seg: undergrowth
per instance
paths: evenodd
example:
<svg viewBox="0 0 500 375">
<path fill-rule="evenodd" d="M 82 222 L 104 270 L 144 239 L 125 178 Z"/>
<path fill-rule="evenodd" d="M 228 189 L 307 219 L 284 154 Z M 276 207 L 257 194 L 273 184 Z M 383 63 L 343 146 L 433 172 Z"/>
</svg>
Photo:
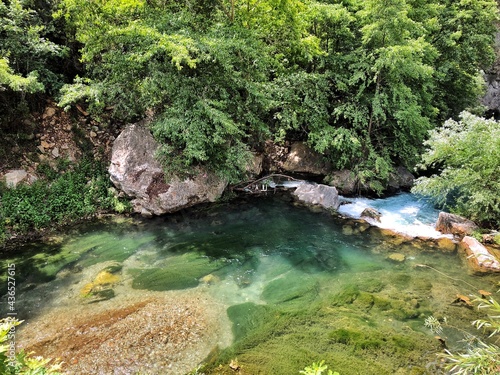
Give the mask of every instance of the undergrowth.
<svg viewBox="0 0 500 375">
<path fill-rule="evenodd" d="M 127 203 L 118 199 L 114 193 L 104 165 L 100 162 L 86 158 L 76 164 L 60 163 L 55 168 L 44 163 L 37 171 L 40 178 L 31 185 L 22 184 L 12 189 L 4 185 L 0 186 L 0 243 L 14 235 L 21 235 L 93 216 L 98 212 L 107 211 L 124 212 L 129 209 Z"/>
</svg>

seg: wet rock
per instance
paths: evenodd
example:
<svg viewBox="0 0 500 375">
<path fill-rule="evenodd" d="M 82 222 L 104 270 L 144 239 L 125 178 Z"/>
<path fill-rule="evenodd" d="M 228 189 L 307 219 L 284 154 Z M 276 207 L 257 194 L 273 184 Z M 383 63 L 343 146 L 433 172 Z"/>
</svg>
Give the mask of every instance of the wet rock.
<svg viewBox="0 0 500 375">
<path fill-rule="evenodd" d="M 324 208 L 337 210 L 340 205 L 338 193 L 335 187 L 319 184 L 307 182 L 302 182 L 296 189 L 292 194 L 299 200 L 307 204 L 315 205 L 319 205 Z"/>
<path fill-rule="evenodd" d="M 294 142 L 292 145 L 289 153 L 283 165 L 284 171 L 292 173 L 300 173 L 316 175 L 327 175 L 331 169 L 331 167 L 320 154 L 311 149 L 303 142 Z"/>
<path fill-rule="evenodd" d="M 380 212 L 373 208 L 369 207 L 365 209 L 364 209 L 362 213 L 361 214 L 361 218 L 365 218 L 375 220 L 375 221 L 380 222 L 380 219 L 382 215 Z"/>
<path fill-rule="evenodd" d="M 346 169 L 338 171 L 335 171 L 325 178 L 325 182 L 326 182 L 331 186 L 335 186 L 340 194 L 348 196 L 355 195 L 357 192 L 357 180 L 353 172 L 349 170 Z"/>
<path fill-rule="evenodd" d="M 474 238 L 469 236 L 465 236 L 460 244 L 460 246 L 467 259 L 469 264 L 474 271 L 479 273 L 490 272 L 500 272 L 500 263 L 496 257 L 484 246 L 478 241 Z"/>
<path fill-rule="evenodd" d="M 176 176 L 166 178 L 160 164 L 154 157 L 155 153 L 159 146 L 147 128 L 142 124 L 133 124 L 126 127 L 114 142 L 109 170 L 111 180 L 118 189 L 134 199 L 131 202 L 135 212 L 140 213 L 146 216 L 153 215 L 160 215 L 168 212 L 172 212 L 204 202 L 213 202 L 221 196 L 227 184 L 226 181 L 200 168 L 193 171 L 192 177 L 182 179 Z"/>
<path fill-rule="evenodd" d="M 472 234 L 476 230 L 478 229 L 477 225 L 472 221 L 462 217 L 458 215 L 442 212 L 440 212 L 436 225 L 436 230 L 444 234 L 452 234 L 460 236 L 464 236 Z"/>
</svg>

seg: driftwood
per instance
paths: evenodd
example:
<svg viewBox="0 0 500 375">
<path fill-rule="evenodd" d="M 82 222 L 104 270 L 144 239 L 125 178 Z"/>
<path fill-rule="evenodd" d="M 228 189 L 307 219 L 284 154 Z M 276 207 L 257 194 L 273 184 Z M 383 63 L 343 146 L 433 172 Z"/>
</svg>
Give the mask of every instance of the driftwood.
<svg viewBox="0 0 500 375">
<path fill-rule="evenodd" d="M 242 191 L 251 194 L 257 194 L 264 193 L 270 191 L 275 191 L 278 189 L 285 189 L 296 188 L 304 180 L 297 179 L 290 176 L 285 175 L 281 174 L 271 174 L 255 180 L 243 182 L 232 187 L 233 190 L 238 191 Z"/>
</svg>

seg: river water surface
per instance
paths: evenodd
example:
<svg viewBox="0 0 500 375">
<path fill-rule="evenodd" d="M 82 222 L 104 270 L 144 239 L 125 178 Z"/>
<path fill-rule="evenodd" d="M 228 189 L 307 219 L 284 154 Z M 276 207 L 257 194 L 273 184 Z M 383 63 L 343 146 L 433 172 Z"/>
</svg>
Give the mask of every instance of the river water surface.
<svg viewBox="0 0 500 375">
<path fill-rule="evenodd" d="M 288 198 L 274 196 L 217 205 L 152 220 L 115 219 L 79 226 L 47 243 L 31 244 L 3 261 L 3 276 L 8 263 L 15 263 L 17 283 L 16 306 L 19 318 L 25 321 L 18 330 L 17 344 L 21 348 L 64 361 L 64 368 L 71 374 L 181 374 L 189 373 L 234 374 L 236 369 L 242 374 L 296 374 L 307 365 L 322 360 L 341 374 L 438 374 L 436 353 L 443 351 L 442 342 L 424 326 L 424 320 L 431 315 L 447 322 L 441 335 L 452 350 L 459 350 L 465 332 L 474 332 L 469 323 L 480 315 L 474 309 L 457 300 L 457 294 L 467 295 L 483 289 L 495 292 L 498 288 L 498 276 L 473 276 L 466 263 L 449 242 L 444 248 L 436 242 L 397 236 L 363 222 L 295 205 Z M 437 212 L 411 195 L 403 195 L 394 200 L 377 201 L 359 200 L 340 208 L 342 213 L 355 218 L 361 206 L 372 205 L 383 213 L 383 218 L 397 222 L 399 232 L 426 229 L 416 234 L 431 237 Z"/>
</svg>

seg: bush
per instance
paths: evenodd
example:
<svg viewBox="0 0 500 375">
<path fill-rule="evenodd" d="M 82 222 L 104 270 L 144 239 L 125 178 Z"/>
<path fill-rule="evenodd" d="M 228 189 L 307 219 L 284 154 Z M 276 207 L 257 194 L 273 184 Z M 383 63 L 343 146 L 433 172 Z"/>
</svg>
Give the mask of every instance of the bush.
<svg viewBox="0 0 500 375">
<path fill-rule="evenodd" d="M 441 173 L 417 179 L 413 192 L 432 197 L 435 203 L 440 207 L 484 224 L 495 225 L 500 224 L 500 125 L 497 121 L 484 119 L 463 111 L 460 116 L 460 121 L 447 120 L 442 128 L 430 131 L 430 138 L 424 143 L 429 148 L 422 158 L 421 169 L 438 169 Z"/>
<path fill-rule="evenodd" d="M 123 212 L 127 210 L 127 204 L 118 200 L 112 191 L 110 182 L 103 165 L 98 162 L 85 159 L 71 169 L 66 166 L 59 166 L 69 170 L 59 175 L 51 167 L 47 165 L 39 169 L 39 173 L 43 171 L 45 178 L 38 180 L 32 185 L 20 185 L 15 189 L 5 189 L 2 194 L 0 202 L 0 238 L 10 233 L 25 233 L 31 230 L 40 230 L 55 224 L 60 224 L 70 221 L 92 216 L 100 210 L 109 210 Z"/>
<path fill-rule="evenodd" d="M 59 371 L 61 367 L 60 363 L 49 364 L 52 360 L 39 357 L 32 357 L 23 351 L 16 354 L 12 351 L 11 342 L 13 345 L 15 338 L 15 329 L 21 322 L 14 319 L 6 318 L 0 319 L 0 373 L 7 375 L 56 375 L 63 374 Z"/>
<path fill-rule="evenodd" d="M 500 304 L 491 297 L 488 298 L 477 298 L 473 301 L 478 303 L 478 309 L 485 309 L 492 313 L 492 315 L 488 315 L 487 319 L 479 319 L 471 323 L 478 329 L 489 335 L 487 340 L 467 334 L 463 341 L 467 343 L 467 347 L 465 352 L 454 354 L 447 349 L 439 356 L 445 359 L 446 363 L 444 368 L 452 374 L 457 375 L 476 374 L 487 375 L 500 373 L 500 348 L 496 344 L 487 342 L 491 338 L 499 335 L 500 331 Z M 425 325 L 430 328 L 433 333 L 442 334 L 442 325 L 438 320 L 431 316 L 425 320 Z"/>
</svg>

